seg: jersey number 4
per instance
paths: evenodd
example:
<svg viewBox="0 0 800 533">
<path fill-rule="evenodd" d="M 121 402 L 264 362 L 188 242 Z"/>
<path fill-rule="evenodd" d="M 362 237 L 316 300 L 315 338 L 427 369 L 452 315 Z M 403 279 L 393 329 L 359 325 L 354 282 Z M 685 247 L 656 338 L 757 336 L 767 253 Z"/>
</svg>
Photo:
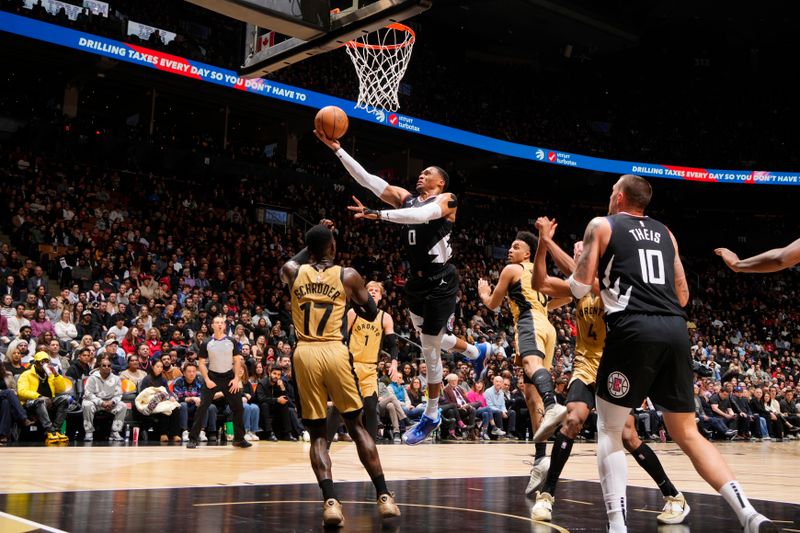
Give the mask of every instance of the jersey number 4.
<svg viewBox="0 0 800 533">
<path fill-rule="evenodd" d="M 665 284 L 665 277 L 664 262 L 661 250 L 642 249 L 638 249 L 643 282 L 650 284 L 657 284 L 661 285 Z"/>
<path fill-rule="evenodd" d="M 323 335 L 327 322 L 329 319 L 333 309 L 333 303 L 313 303 L 313 307 L 317 309 L 324 309 L 324 312 L 318 322 L 315 335 L 319 337 Z M 304 333 L 306 336 L 310 336 L 309 328 L 310 326 L 310 319 L 312 304 L 312 302 L 305 302 L 299 306 L 304 311 Z"/>
</svg>

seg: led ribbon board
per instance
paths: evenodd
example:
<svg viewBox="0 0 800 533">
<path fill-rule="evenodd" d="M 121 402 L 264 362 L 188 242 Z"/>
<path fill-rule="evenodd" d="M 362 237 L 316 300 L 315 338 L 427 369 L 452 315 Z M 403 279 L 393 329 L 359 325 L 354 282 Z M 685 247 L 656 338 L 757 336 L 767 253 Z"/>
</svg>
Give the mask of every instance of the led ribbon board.
<svg viewBox="0 0 800 533">
<path fill-rule="evenodd" d="M 96 54 L 266 97 L 313 108 L 335 105 L 347 110 L 350 117 L 401 130 L 508 156 L 524 159 L 544 164 L 617 174 L 631 173 L 647 177 L 719 183 L 775 185 L 800 185 L 800 173 L 741 170 L 725 170 L 696 168 L 677 165 L 644 163 L 592 157 L 547 148 L 514 143 L 458 129 L 398 113 L 378 112 L 373 115 L 355 107 L 355 102 L 262 79 L 241 79 L 235 72 L 169 54 L 0 11 L 0 30 L 26 37 Z"/>
</svg>

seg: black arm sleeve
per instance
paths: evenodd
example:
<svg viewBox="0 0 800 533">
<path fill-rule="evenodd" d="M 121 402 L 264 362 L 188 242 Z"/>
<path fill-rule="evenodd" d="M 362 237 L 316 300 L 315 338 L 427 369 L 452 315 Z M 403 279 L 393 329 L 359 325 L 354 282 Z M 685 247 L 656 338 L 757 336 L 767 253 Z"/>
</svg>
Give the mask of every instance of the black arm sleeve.
<svg viewBox="0 0 800 533">
<path fill-rule="evenodd" d="M 363 305 L 356 302 L 352 300 L 352 307 L 357 315 L 363 318 L 368 321 L 374 321 L 378 314 L 378 310 L 376 305 L 372 297 L 368 297 L 367 302 Z"/>
<path fill-rule="evenodd" d="M 397 335 L 393 333 L 385 336 L 385 344 L 392 359 L 393 360 L 397 360 L 398 356 L 398 350 Z"/>
<path fill-rule="evenodd" d="M 299 265 L 307 264 L 310 258 L 310 254 L 307 247 L 305 247 L 288 261 L 293 261 Z"/>
</svg>

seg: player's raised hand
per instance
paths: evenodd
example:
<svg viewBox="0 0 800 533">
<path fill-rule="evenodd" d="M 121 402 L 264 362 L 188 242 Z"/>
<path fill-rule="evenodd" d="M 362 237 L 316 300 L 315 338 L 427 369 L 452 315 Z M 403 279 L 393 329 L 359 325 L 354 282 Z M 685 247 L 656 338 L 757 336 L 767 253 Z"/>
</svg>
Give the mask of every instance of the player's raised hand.
<svg viewBox="0 0 800 533">
<path fill-rule="evenodd" d="M 490 295 L 491 291 L 489 283 L 486 279 L 481 278 L 478 282 L 478 292 L 481 297 L 488 296 Z"/>
<path fill-rule="evenodd" d="M 325 218 L 324 218 L 318 223 L 333 232 L 335 232 L 335 224 L 332 220 Z"/>
<path fill-rule="evenodd" d="M 315 135 L 321 142 L 327 146 L 334 151 L 340 150 L 341 146 L 338 140 L 333 140 L 326 137 L 323 133 L 316 130 L 313 131 Z"/>
<path fill-rule="evenodd" d="M 546 217 L 539 217 L 536 222 L 535 226 L 539 231 L 540 237 L 551 239 L 554 235 L 557 225 L 555 219 L 550 219 Z"/>
<path fill-rule="evenodd" d="M 718 248 L 714 250 L 716 255 L 720 256 L 727 266 L 732 270 L 736 271 L 735 266 L 739 261 L 738 255 L 726 248 Z"/>
<path fill-rule="evenodd" d="M 352 198 L 356 205 L 354 206 L 348 206 L 348 210 L 353 211 L 356 219 L 364 218 L 370 220 L 380 220 L 380 215 L 378 211 L 370 209 L 365 206 L 354 196 Z"/>
</svg>

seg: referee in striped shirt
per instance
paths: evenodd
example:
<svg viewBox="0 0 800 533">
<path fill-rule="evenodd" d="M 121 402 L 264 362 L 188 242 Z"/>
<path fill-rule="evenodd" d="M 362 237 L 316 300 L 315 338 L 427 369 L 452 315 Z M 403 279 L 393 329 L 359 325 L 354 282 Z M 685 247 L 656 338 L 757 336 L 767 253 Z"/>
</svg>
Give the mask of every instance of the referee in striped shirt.
<svg viewBox="0 0 800 533">
<path fill-rule="evenodd" d="M 201 402 L 195 413 L 194 420 L 189 436 L 188 449 L 196 448 L 200 431 L 206 418 L 207 411 L 214 398 L 215 392 L 222 392 L 228 403 L 233 414 L 234 436 L 234 445 L 245 449 L 253 445 L 244 439 L 243 402 L 241 392 L 242 384 L 238 377 L 241 373 L 243 366 L 243 360 L 238 342 L 225 334 L 226 320 L 224 316 L 216 316 L 212 322 L 213 335 L 199 347 L 199 368 L 203 379 L 204 385 L 201 391 Z"/>
</svg>

